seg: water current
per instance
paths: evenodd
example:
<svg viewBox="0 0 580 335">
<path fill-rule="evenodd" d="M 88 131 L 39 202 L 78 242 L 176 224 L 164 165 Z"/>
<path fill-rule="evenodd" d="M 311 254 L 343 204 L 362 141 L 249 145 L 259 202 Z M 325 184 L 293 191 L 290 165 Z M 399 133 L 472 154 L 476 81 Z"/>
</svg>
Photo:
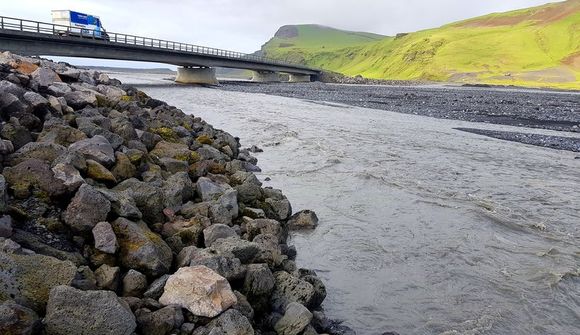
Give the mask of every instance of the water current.
<svg viewBox="0 0 580 335">
<path fill-rule="evenodd" d="M 298 266 L 315 269 L 326 284 L 329 294 L 323 306 L 330 317 L 343 320 L 360 334 L 379 334 L 389 331 L 409 334 L 580 334 L 580 160 L 578 154 L 494 139 L 454 130 L 458 127 L 473 127 L 474 123 L 429 118 L 327 103 L 176 85 L 157 76 L 125 74 L 115 76 L 128 83 L 139 84 L 142 90 L 239 137 L 243 146 L 259 145 L 265 152 L 257 155 L 262 172 L 259 176 L 265 185 L 282 189 L 289 198 L 295 210 L 314 209 L 321 220 L 317 230 L 293 234 L 292 243 L 298 248 Z M 543 133 L 579 137 L 580 135 L 476 123 L 477 128 Z"/>
</svg>

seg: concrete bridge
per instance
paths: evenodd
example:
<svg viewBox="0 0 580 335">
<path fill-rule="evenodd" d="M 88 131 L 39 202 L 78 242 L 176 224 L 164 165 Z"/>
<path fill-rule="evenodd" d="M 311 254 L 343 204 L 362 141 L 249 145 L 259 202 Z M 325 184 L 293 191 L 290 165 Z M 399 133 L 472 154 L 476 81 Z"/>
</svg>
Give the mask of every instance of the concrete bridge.
<svg viewBox="0 0 580 335">
<path fill-rule="evenodd" d="M 42 55 L 107 59 L 150 62 L 169 64 L 179 66 L 176 81 L 181 83 L 198 84 L 218 84 L 215 74 L 215 67 L 232 68 L 253 70 L 253 81 L 266 82 L 280 81 L 280 73 L 289 74 L 289 82 L 304 82 L 316 80 L 322 71 L 301 65 L 283 62 L 255 55 L 182 43 L 124 34 L 107 32 L 108 38 L 98 38 L 99 34 L 94 31 L 88 30 L 79 35 L 78 28 L 75 33 L 69 27 L 40 22 L 0 16 L 0 51 L 9 51 L 23 55 L 34 56 Z"/>
</svg>

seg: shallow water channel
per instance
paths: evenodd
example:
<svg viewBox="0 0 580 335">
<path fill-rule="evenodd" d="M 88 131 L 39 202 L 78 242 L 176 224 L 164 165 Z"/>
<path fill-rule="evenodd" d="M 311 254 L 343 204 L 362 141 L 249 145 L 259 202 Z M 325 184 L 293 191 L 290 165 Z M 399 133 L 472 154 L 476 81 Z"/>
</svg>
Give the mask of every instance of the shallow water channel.
<svg viewBox="0 0 580 335">
<path fill-rule="evenodd" d="M 354 107 L 271 96 L 174 85 L 158 76 L 124 74 L 115 76 L 127 83 L 146 84 L 140 88 L 153 97 L 167 102 L 239 137 L 243 146 L 259 145 L 265 152 L 257 155 L 262 172 L 260 179 L 271 178 L 265 185 L 282 189 L 289 198 L 295 210 L 314 209 L 321 219 L 316 231 L 293 234 L 292 241 L 298 248 L 298 265 L 315 269 L 326 284 L 329 293 L 324 305 L 330 317 L 342 319 L 360 334 L 380 334 L 386 331 L 396 331 L 402 334 L 580 334 L 580 160 L 577 153 L 555 150 L 499 140 L 453 130 L 457 127 L 474 127 L 473 123 L 438 119 Z M 474 124 L 483 129 L 529 131 L 524 128 L 481 124 Z M 537 133 L 564 135 L 556 132 L 532 130 Z"/>
</svg>

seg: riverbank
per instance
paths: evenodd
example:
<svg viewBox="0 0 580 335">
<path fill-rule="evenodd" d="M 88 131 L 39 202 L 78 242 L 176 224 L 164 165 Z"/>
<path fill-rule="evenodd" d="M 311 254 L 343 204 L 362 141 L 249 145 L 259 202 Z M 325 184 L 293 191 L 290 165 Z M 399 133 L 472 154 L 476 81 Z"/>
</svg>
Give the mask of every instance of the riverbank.
<svg viewBox="0 0 580 335">
<path fill-rule="evenodd" d="M 350 329 L 326 318 L 321 306 L 326 296 L 325 285 L 312 270 L 299 268 L 295 261 L 296 250 L 286 242 L 290 231 L 315 228 L 319 219 L 313 211 L 293 212 L 291 204 L 281 190 L 263 186 L 253 173 L 259 171 L 256 158 L 231 135 L 194 116 L 98 72 L 82 71 L 64 64 L 3 53 L 0 57 L 1 168 L 0 187 L 0 333 L 53 335 L 78 333 L 123 334 L 221 334 L 234 335 L 278 333 L 288 335 L 325 333 L 334 334 L 354 334 Z"/>
<path fill-rule="evenodd" d="M 295 84 L 224 82 L 219 89 L 250 93 L 261 93 L 322 102 L 333 102 L 348 105 L 438 118 L 530 128 L 555 130 L 563 132 L 561 136 L 552 136 L 539 134 L 531 140 L 520 132 L 514 131 L 501 135 L 501 139 L 553 148 L 563 150 L 580 151 L 580 140 L 572 134 L 564 133 L 580 133 L 580 93 L 576 92 L 545 91 L 539 90 L 480 87 L 411 86 L 357 85 L 342 85 L 319 83 L 299 83 Z M 498 134 L 482 129 L 477 129 L 479 134 L 498 138 Z"/>
</svg>

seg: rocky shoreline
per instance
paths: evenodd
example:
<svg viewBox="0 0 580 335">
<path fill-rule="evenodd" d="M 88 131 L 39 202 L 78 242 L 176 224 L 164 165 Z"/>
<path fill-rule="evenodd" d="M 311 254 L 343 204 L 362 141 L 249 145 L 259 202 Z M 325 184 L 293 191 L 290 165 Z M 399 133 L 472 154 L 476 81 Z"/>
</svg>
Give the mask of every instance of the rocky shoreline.
<svg viewBox="0 0 580 335">
<path fill-rule="evenodd" d="M 279 189 L 265 188 L 252 172 L 258 171 L 257 160 L 234 136 L 213 127 L 202 120 L 97 72 L 79 70 L 66 64 L 2 53 L 0 57 L 0 156 L 2 160 L 0 182 L 0 334 L 188 334 L 203 335 L 284 334 L 355 334 L 349 328 L 326 318 L 321 306 L 326 296 L 325 286 L 314 271 L 299 268 L 295 262 L 296 249 L 286 243 L 289 231 L 315 228 L 318 220 L 313 211 L 292 212 L 291 204 Z"/>
</svg>

